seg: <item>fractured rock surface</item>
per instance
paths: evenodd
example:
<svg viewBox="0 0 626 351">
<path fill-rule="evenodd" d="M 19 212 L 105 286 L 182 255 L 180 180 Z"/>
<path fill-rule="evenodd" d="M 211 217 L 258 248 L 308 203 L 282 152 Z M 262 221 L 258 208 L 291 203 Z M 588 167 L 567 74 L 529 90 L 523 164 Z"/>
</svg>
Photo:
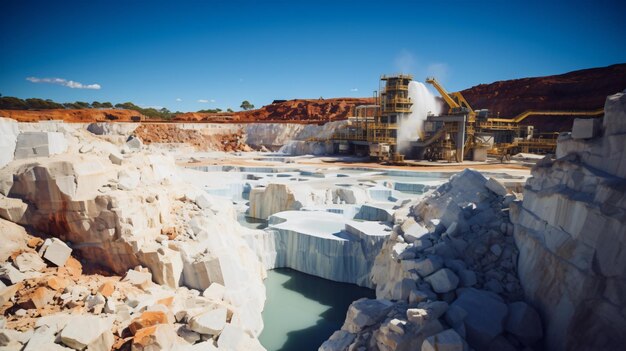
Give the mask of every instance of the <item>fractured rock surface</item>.
<svg viewBox="0 0 626 351">
<path fill-rule="evenodd" d="M 22 125 L 0 118 L 0 133 L 8 137 L 0 146 L 9 156 L 0 167 L 0 236 L 2 242 L 0 272 L 3 282 L 0 286 L 0 307 L 7 317 L 0 328 L 10 328 L 4 344 L 27 349 L 52 349 L 108 350 L 123 347 L 140 350 L 189 348 L 202 343 L 201 349 L 220 348 L 218 344 L 235 345 L 234 350 L 262 349 L 257 338 L 263 327 L 261 312 L 265 300 L 264 267 L 243 238 L 251 232 L 237 223 L 232 204 L 209 195 L 182 180 L 172 158 L 147 152 L 139 140 L 132 138 L 119 146 L 102 140 L 77 127 L 60 123 Z M 45 239 L 33 238 L 21 227 L 5 220 L 29 226 Z M 199 323 L 201 332 L 197 338 L 189 337 L 191 320 Z M 188 331 L 186 339 L 176 334 L 180 328 Z M 241 348 L 232 338 L 244 335 Z M 204 270 L 193 268 L 197 265 L 211 268 Z M 228 331 L 222 341 L 222 330 Z"/>
<path fill-rule="evenodd" d="M 511 218 L 515 226 L 515 239 L 520 251 L 519 268 L 520 280 L 531 303 L 538 308 L 546 326 L 547 348 L 552 349 L 614 349 L 622 347 L 626 342 L 626 309 L 626 218 L 626 136 L 626 93 L 619 93 L 606 98 L 605 113 L 600 130 L 593 129 L 599 121 L 583 122 L 592 129 L 582 131 L 577 120 L 573 134 L 559 136 L 556 160 L 547 158 L 536 165 L 524 189 L 524 201 L 512 207 Z M 522 339 L 527 337 L 534 338 L 532 330 L 519 331 Z M 526 319 L 526 313 L 516 310 L 514 318 Z"/>
<path fill-rule="evenodd" d="M 498 349 L 522 349 L 527 345 L 535 347 L 541 338 L 541 320 L 532 317 L 533 309 L 528 305 L 520 305 L 523 295 L 516 269 L 518 251 L 514 243 L 512 225 L 509 220 L 508 212 L 512 197 L 499 182 L 486 178 L 479 172 L 468 169 L 456 175 L 424 199 L 407 204 L 408 211 L 397 211 L 393 230 L 376 259 L 371 276 L 376 288 L 377 300 L 359 300 L 350 305 L 343 328 L 321 346 L 319 350 L 369 349 L 384 350 L 465 350 L 469 347 L 477 350 Z M 505 328 L 510 309 L 515 311 L 511 317 L 511 328 Z M 355 313 L 363 309 L 360 305 L 371 306 L 366 313 Z M 522 320 L 526 323 L 525 327 L 512 327 Z M 373 301 L 386 302 L 383 306 Z"/>
</svg>

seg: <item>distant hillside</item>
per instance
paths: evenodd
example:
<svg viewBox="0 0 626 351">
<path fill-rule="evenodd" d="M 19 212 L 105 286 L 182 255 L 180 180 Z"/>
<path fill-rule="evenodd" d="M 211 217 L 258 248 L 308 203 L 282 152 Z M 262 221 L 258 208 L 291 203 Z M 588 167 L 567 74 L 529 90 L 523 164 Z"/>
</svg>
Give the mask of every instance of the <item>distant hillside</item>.
<svg viewBox="0 0 626 351">
<path fill-rule="evenodd" d="M 626 88 L 626 64 L 618 64 L 605 67 L 580 70 L 558 75 L 510 80 L 478 85 L 462 91 L 463 95 L 474 109 L 489 109 L 494 116 L 498 115 L 504 118 L 513 117 L 527 110 L 594 110 L 602 108 L 607 96 L 622 91 Z M 542 131 L 564 131 L 571 130 L 573 117 L 546 117 L 528 117 L 523 123 L 533 125 Z"/>
<path fill-rule="evenodd" d="M 258 109 L 231 113 L 218 113 L 214 114 L 206 113 L 187 113 L 179 114 L 173 119 L 177 121 L 202 121 L 225 122 L 287 122 L 316 123 L 346 119 L 351 114 L 352 110 L 355 106 L 374 103 L 373 98 L 332 98 L 330 99 L 297 99 L 285 101 L 278 101 L 269 105 L 264 106 Z"/>
</svg>

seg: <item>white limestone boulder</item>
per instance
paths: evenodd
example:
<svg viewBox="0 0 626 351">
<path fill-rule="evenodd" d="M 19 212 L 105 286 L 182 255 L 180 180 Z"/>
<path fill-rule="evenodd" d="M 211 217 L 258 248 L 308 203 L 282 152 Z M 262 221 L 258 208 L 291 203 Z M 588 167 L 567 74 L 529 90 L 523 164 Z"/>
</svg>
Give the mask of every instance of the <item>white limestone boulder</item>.
<svg viewBox="0 0 626 351">
<path fill-rule="evenodd" d="M 432 287 L 433 291 L 437 293 L 446 293 L 454 290 L 458 287 L 459 280 L 458 276 L 451 270 L 447 268 L 443 268 L 424 278 L 425 281 L 429 283 Z"/>
<path fill-rule="evenodd" d="M 111 323 L 105 319 L 91 315 L 74 316 L 63 329 L 60 335 L 60 339 L 63 344 L 77 350 L 83 350 L 87 348 L 90 350 L 110 350 L 114 342 L 114 338 L 111 329 Z"/>
<path fill-rule="evenodd" d="M 485 184 L 485 187 L 490 190 L 496 194 L 500 196 L 504 196 L 508 193 L 507 192 L 506 188 L 496 179 L 492 177 L 490 177 Z"/>
<path fill-rule="evenodd" d="M 25 224 L 23 218 L 28 208 L 28 206 L 23 200 L 15 198 L 10 198 L 0 194 L 0 217 L 12 222 L 17 223 Z"/>
<path fill-rule="evenodd" d="M 14 265 L 22 272 L 33 271 L 38 272 L 44 269 L 46 266 L 45 262 L 34 252 L 24 252 L 17 256 L 14 261 Z"/>
<path fill-rule="evenodd" d="M 342 328 L 342 329 L 351 333 L 357 333 L 365 327 L 372 325 L 380 321 L 380 319 L 387 315 L 393 306 L 392 302 L 388 300 L 375 300 L 362 298 L 352 303 L 348 309 L 346 320 Z"/>
<path fill-rule="evenodd" d="M 20 159 L 36 157 L 45 157 L 66 152 L 68 147 L 68 143 L 63 133 L 55 132 L 23 132 L 18 135 L 15 152 L 15 159 Z"/>
<path fill-rule="evenodd" d="M 191 330 L 201 334 L 210 335 L 219 335 L 226 323 L 227 313 L 227 309 L 224 307 L 218 307 L 218 308 L 205 312 L 195 316 L 191 319 L 189 323 L 189 327 Z"/>
<path fill-rule="evenodd" d="M 66 245 L 63 241 L 57 238 L 45 239 L 44 243 L 40 249 L 39 253 L 42 257 L 58 267 L 63 267 L 70 256 L 72 251 L 73 250 Z"/>
</svg>

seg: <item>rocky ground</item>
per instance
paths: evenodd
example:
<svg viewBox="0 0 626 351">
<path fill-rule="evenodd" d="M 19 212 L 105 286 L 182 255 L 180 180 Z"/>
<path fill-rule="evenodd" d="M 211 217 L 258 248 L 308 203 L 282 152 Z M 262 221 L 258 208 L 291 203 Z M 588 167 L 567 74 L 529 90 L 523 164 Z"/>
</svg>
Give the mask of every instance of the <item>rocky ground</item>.
<svg viewBox="0 0 626 351">
<path fill-rule="evenodd" d="M 249 151 L 253 150 L 244 142 L 243 130 L 238 130 L 234 132 L 218 134 L 207 134 L 195 129 L 182 129 L 172 124 L 141 124 L 134 130 L 133 135 L 141 139 L 145 144 L 158 143 L 165 143 L 169 144 L 182 143 L 194 146 L 197 150 L 206 151 L 210 150 L 215 151 L 223 151 L 227 152 L 234 151 Z"/>
<path fill-rule="evenodd" d="M 173 160 L 164 155 L 147 153 L 137 137 L 115 145 L 72 125 L 55 124 L 50 131 L 26 131 L 14 121 L 0 118 L 2 158 L 0 158 L 0 206 L 2 253 L 0 295 L 3 315 L 0 333 L 0 347 L 12 350 L 56 349 L 103 350 L 114 348 L 139 350 L 150 349 L 209 349 L 246 350 L 263 349 L 256 338 L 264 327 L 260 315 L 266 297 L 262 281 L 266 271 L 243 239 L 254 232 L 238 225 L 232 204 L 217 199 L 181 180 Z"/>
<path fill-rule="evenodd" d="M 477 171 L 465 170 L 452 178 L 424 200 L 407 205 L 403 211 L 396 211 L 394 231 L 376 259 L 371 275 L 376 288 L 376 300 L 365 299 L 354 302 L 349 309 L 344 325 L 319 350 L 389 350 L 440 349 L 463 350 L 469 346 L 476 350 L 497 349 L 518 349 L 535 346 L 542 337 L 541 319 L 535 310 L 523 301 L 523 293 L 517 275 L 516 265 L 518 253 L 513 237 L 513 226 L 508 219 L 508 206 L 518 198 L 510 193 L 496 180 L 486 178 Z"/>
<path fill-rule="evenodd" d="M 354 107 L 359 105 L 374 104 L 374 98 L 333 98 L 325 99 L 321 98 L 319 99 L 296 99 L 284 101 L 276 101 L 273 103 L 254 110 L 240 111 L 229 114 L 219 113 L 215 114 L 205 113 L 186 113 L 180 114 L 175 117 L 175 121 L 184 121 L 189 122 L 196 121 L 237 123 L 244 122 L 273 122 L 310 123 L 323 123 L 327 122 L 347 119 L 348 116 L 352 115 Z"/>
</svg>

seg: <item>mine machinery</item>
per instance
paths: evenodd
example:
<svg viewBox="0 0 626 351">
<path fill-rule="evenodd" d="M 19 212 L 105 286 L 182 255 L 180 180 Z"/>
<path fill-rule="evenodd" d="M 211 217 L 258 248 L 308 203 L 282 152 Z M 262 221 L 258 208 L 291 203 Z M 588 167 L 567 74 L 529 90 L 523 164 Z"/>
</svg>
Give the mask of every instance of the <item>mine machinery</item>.
<svg viewBox="0 0 626 351">
<path fill-rule="evenodd" d="M 491 118 L 487 109 L 473 110 L 467 101 L 460 92 L 448 93 L 434 77 L 427 77 L 426 82 L 432 85 L 439 93 L 449 108 L 447 114 L 439 116 L 428 116 L 424 126 L 426 133 L 422 141 L 413 142 L 417 158 L 433 160 L 439 159 L 460 162 L 466 159 L 471 159 L 475 161 L 485 161 L 488 154 L 500 157 L 507 156 L 521 152 L 530 152 L 543 154 L 554 153 L 556 149 L 556 140 L 559 133 L 536 134 L 533 126 L 520 124 L 526 118 L 532 116 L 593 116 L 602 114 L 604 110 L 586 111 L 548 111 L 532 110 L 526 111 L 513 118 Z"/>
<path fill-rule="evenodd" d="M 528 110 L 513 118 L 491 118 L 487 109 L 474 110 L 460 92 L 449 93 L 434 77 L 427 77 L 426 83 L 431 84 L 438 92 L 449 109 L 440 115 L 429 114 L 423 124 L 423 131 L 418 140 L 412 141 L 406 155 L 401 154 L 398 145 L 398 129 L 401 121 L 410 117 L 412 102 L 408 94 L 409 85 L 413 77 L 405 73 L 389 76 L 381 75 L 378 93 L 374 93 L 376 104 L 356 106 L 346 126 L 338 130 L 329 138 L 310 137 L 309 141 L 326 142 L 337 153 L 348 153 L 364 156 L 368 155 L 379 162 L 403 163 L 405 157 L 420 160 L 445 160 L 451 162 L 461 162 L 465 160 L 486 161 L 488 155 L 496 156 L 501 158 L 522 152 L 546 154 L 555 152 L 558 133 L 537 134 L 532 126 L 521 124 L 528 116 L 593 116 L 602 114 L 604 110 L 586 111 L 550 111 Z"/>
</svg>

